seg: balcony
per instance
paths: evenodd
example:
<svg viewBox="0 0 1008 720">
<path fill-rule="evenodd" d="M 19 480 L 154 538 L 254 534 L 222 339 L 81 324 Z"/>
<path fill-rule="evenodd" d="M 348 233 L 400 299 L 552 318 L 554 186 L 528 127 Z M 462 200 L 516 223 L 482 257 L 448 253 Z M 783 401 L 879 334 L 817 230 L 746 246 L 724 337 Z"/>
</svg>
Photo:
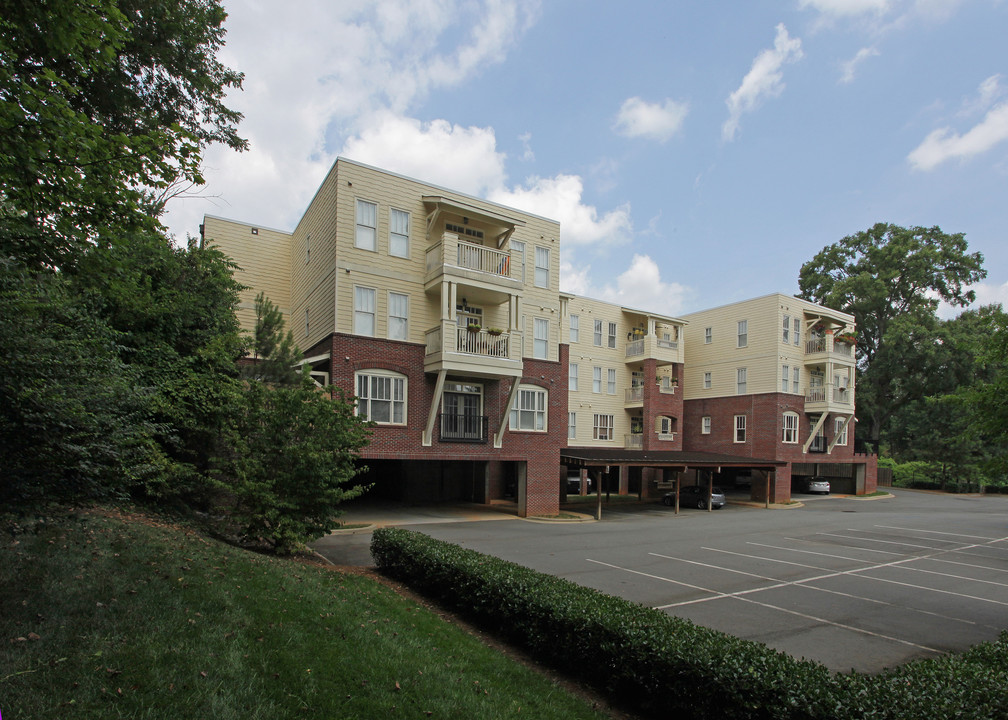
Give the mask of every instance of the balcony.
<svg viewBox="0 0 1008 720">
<path fill-rule="evenodd" d="M 811 387 L 805 394 L 805 412 L 837 412 L 843 414 L 851 414 L 854 409 L 854 389 L 843 387 L 835 387 L 831 385 Z"/>
<path fill-rule="evenodd" d="M 443 279 L 452 280 L 462 285 L 497 293 L 503 293 L 502 297 L 489 301 L 504 302 L 509 294 L 513 294 L 523 288 L 520 280 L 511 278 L 511 265 L 509 252 L 460 239 L 456 233 L 445 232 L 439 241 L 426 250 L 426 269 L 425 284 L 428 292 L 438 287 Z"/>
<path fill-rule="evenodd" d="M 520 377 L 522 373 L 522 333 L 516 332 L 493 333 L 482 329 L 478 331 L 462 327 L 451 321 L 444 321 L 426 332 L 425 372 L 437 372 L 442 370 L 481 377 L 495 378 L 504 377 Z"/>
<path fill-rule="evenodd" d="M 639 433 L 633 433 L 631 434 L 626 434 L 624 437 L 625 442 L 624 449 L 643 450 L 643 434 Z"/>
<path fill-rule="evenodd" d="M 805 365 L 813 365 L 831 361 L 847 366 L 854 364 L 855 358 L 854 348 L 850 343 L 834 340 L 832 334 L 820 337 L 813 337 L 807 340 L 805 346 Z"/>
<path fill-rule="evenodd" d="M 463 414 L 442 414 L 440 424 L 440 441 L 445 442 L 474 443 L 486 443 L 488 439 L 488 416 L 479 416 Z"/>
<path fill-rule="evenodd" d="M 646 359 L 656 359 L 658 366 L 683 362 L 683 358 L 681 345 L 678 341 L 668 340 L 652 335 L 648 335 L 629 340 L 625 348 L 625 362 L 639 362 Z"/>
<path fill-rule="evenodd" d="M 625 388 L 625 407 L 641 406 L 643 404 L 644 396 L 644 386 L 635 386 L 630 388 Z"/>
</svg>

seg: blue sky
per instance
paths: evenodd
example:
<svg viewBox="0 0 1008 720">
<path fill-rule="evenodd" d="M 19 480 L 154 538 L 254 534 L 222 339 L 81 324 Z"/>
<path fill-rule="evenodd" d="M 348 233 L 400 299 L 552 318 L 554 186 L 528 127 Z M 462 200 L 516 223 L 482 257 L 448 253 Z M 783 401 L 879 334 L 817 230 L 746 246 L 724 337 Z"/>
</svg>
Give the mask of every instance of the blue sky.
<svg viewBox="0 0 1008 720">
<path fill-rule="evenodd" d="M 195 233 L 205 213 L 291 230 L 338 155 L 560 220 L 562 227 L 562 290 L 675 315 L 777 291 L 795 294 L 800 266 L 825 246 L 878 222 L 930 226 L 965 234 L 971 250 L 983 252 L 988 278 L 975 288 L 980 302 L 1008 302 L 1008 3 L 1004 0 L 811 0 L 707 2 L 580 2 L 573 0 L 389 0 L 275 3 L 264 0 L 223 0 L 229 14 L 223 62 L 246 73 L 244 90 L 228 100 L 246 115 L 240 129 L 252 146 L 242 155 L 216 148 L 206 153 L 204 197 L 172 200 L 166 222 L 177 237 Z"/>
</svg>

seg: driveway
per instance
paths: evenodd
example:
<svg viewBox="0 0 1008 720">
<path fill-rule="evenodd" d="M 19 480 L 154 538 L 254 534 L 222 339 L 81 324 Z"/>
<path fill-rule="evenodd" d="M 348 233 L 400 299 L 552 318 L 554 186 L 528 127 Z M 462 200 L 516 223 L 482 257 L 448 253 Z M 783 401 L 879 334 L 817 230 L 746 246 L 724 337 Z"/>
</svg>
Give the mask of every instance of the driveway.
<svg viewBox="0 0 1008 720">
<path fill-rule="evenodd" d="M 869 500 L 831 495 L 796 509 L 765 509 L 731 504 L 713 513 L 686 508 L 677 516 L 662 505 L 613 505 L 605 508 L 602 522 L 550 523 L 519 520 L 508 514 L 509 522 L 443 521 L 417 523 L 415 528 L 432 536 L 491 554 L 745 638 L 751 639 L 796 656 L 817 660 L 832 669 L 873 672 L 912 660 L 964 649 L 1008 628 L 1008 496 L 956 496 L 897 490 L 894 498 Z M 315 548 L 339 563 L 337 547 L 365 549 L 370 533 L 319 540 Z"/>
</svg>

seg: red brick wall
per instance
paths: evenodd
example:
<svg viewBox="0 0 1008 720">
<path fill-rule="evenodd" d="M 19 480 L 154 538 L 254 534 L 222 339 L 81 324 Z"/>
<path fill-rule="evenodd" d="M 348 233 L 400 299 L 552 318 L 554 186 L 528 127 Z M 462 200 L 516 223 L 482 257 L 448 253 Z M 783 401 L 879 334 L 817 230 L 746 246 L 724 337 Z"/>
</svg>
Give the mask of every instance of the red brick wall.
<svg viewBox="0 0 1008 720">
<path fill-rule="evenodd" d="M 643 402 L 643 417 L 644 427 L 643 450 L 658 450 L 677 451 L 683 449 L 682 431 L 683 427 L 683 398 L 681 389 L 677 388 L 674 394 L 660 392 L 657 382 L 650 380 L 657 377 L 657 362 L 653 359 L 648 359 L 643 362 L 643 369 L 645 380 Z M 675 440 L 670 441 L 659 440 L 655 430 L 658 416 L 672 417 L 674 421 Z M 683 364 L 675 364 L 673 375 L 682 379 L 683 373 Z"/>
<path fill-rule="evenodd" d="M 547 432 L 505 432 L 501 449 L 494 448 L 492 438 L 502 417 L 507 421 L 507 402 L 512 384 L 512 379 L 472 379 L 483 385 L 483 414 L 489 417 L 489 441 L 483 444 L 440 442 L 439 424 L 435 423 L 431 447 L 422 446 L 422 435 L 434 395 L 437 375 L 424 373 L 425 346 L 419 344 L 336 333 L 323 345 L 317 345 L 309 354 L 331 351 L 331 383 L 351 396 L 355 394 L 354 373 L 366 369 L 382 369 L 401 373 L 407 377 L 407 425 L 377 425 L 373 427 L 371 443 L 361 452 L 364 459 L 491 461 L 491 498 L 500 497 L 502 471 L 498 462 L 528 462 L 527 511 L 529 515 L 558 514 L 557 469 L 559 465 L 559 449 L 565 445 L 567 435 L 568 345 L 560 345 L 559 362 L 525 359 L 521 383 L 540 386 L 548 391 Z"/>
</svg>

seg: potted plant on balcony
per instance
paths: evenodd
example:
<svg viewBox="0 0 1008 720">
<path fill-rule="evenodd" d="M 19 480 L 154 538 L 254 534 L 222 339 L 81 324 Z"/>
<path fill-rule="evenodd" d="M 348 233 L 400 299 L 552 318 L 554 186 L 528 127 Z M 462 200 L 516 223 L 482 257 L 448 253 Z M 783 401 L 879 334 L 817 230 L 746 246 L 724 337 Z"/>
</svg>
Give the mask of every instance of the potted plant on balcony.
<svg viewBox="0 0 1008 720">
<path fill-rule="evenodd" d="M 467 324 L 467 330 L 472 333 L 478 333 L 482 330 L 482 326 L 478 324 Z"/>
<path fill-rule="evenodd" d="M 836 336 L 835 340 L 842 342 L 852 345 L 852 346 L 856 344 L 856 334 L 852 332 L 844 332 Z"/>
<path fill-rule="evenodd" d="M 499 336 L 504 332 L 502 328 L 492 327 L 487 330 L 489 335 L 494 336 Z"/>
</svg>

